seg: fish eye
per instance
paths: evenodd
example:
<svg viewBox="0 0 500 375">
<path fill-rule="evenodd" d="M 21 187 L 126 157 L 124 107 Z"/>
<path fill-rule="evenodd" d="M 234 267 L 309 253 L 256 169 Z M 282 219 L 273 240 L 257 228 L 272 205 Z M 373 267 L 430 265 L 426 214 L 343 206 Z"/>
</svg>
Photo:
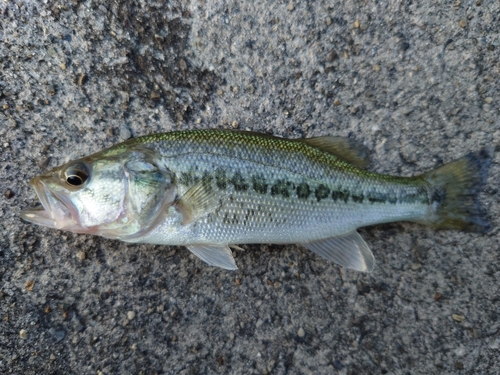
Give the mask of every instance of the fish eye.
<svg viewBox="0 0 500 375">
<path fill-rule="evenodd" d="M 89 177 L 88 170 L 84 164 L 79 163 L 69 167 L 64 173 L 64 177 L 66 184 L 72 187 L 80 187 L 85 184 Z"/>
</svg>

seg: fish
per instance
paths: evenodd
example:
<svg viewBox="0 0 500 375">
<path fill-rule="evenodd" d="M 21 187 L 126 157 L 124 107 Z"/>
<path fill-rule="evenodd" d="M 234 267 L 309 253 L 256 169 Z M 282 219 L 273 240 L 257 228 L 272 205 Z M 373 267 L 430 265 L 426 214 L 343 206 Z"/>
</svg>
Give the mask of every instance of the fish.
<svg viewBox="0 0 500 375">
<path fill-rule="evenodd" d="M 229 270 L 237 270 L 232 251 L 242 244 L 300 244 L 325 259 L 348 269 L 370 273 L 376 263 L 370 248 L 357 231 L 360 227 L 399 221 L 416 222 L 437 229 L 453 229 L 486 232 L 490 226 L 487 216 L 478 199 L 487 175 L 491 157 L 486 149 L 476 151 L 428 172 L 412 177 L 401 177 L 374 173 L 367 170 L 369 152 L 362 144 L 350 138 L 328 136 L 298 139 L 287 139 L 254 132 L 212 129 L 176 131 L 133 138 L 104 150 L 57 167 L 29 180 L 42 206 L 21 211 L 21 218 L 28 222 L 60 230 L 101 236 L 126 242 L 176 246 L 184 246 L 207 264 Z"/>
</svg>

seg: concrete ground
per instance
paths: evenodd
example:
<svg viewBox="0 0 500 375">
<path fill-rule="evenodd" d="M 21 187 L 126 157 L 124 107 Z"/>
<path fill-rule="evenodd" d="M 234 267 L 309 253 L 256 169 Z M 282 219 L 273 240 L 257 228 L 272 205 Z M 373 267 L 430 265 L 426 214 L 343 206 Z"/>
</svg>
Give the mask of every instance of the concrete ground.
<svg viewBox="0 0 500 375">
<path fill-rule="evenodd" d="M 495 154 L 481 199 L 491 216 L 492 230 L 486 234 L 432 230 L 416 224 L 401 223 L 360 229 L 378 262 L 370 275 L 346 271 L 297 246 L 244 246 L 246 252 L 235 252 L 239 270 L 234 272 L 208 267 L 183 248 L 126 244 L 88 235 L 76 235 L 21 222 L 20 211 L 37 203 L 28 179 L 50 168 L 135 136 L 177 129 L 212 128 L 250 129 L 292 138 L 326 135 L 350 136 L 365 144 L 370 151 L 373 171 L 410 177 L 481 148 L 500 149 L 500 2 L 491 0 L 455 1 L 252 1 L 48 0 L 3 0 L 0 7 L 0 374 L 500 374 L 500 310 L 499 213 L 500 153 Z"/>
</svg>

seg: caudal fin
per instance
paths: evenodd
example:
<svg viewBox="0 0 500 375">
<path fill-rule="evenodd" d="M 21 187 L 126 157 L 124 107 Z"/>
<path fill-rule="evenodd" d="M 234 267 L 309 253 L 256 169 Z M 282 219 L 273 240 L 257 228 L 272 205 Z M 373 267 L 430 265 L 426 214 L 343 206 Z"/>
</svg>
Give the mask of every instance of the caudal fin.
<svg viewBox="0 0 500 375">
<path fill-rule="evenodd" d="M 485 182 L 491 161 L 491 157 L 485 149 L 465 156 L 422 175 L 422 177 L 430 183 L 430 199 L 433 211 L 424 223 L 435 228 L 469 230 L 485 232 L 490 229 L 490 224 L 486 217 L 486 211 L 479 205 L 478 196 Z"/>
</svg>

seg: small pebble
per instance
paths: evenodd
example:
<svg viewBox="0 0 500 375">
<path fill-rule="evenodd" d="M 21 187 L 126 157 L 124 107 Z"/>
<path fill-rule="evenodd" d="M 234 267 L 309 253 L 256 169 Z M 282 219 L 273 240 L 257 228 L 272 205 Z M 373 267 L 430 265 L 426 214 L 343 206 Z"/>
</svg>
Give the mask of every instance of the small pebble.
<svg viewBox="0 0 500 375">
<path fill-rule="evenodd" d="M 465 28 L 467 25 L 467 21 L 464 19 L 463 19 L 458 22 L 458 23 L 461 28 Z"/>
<path fill-rule="evenodd" d="M 359 28 L 360 26 L 360 21 L 359 20 L 355 20 L 354 24 L 354 28 Z"/>
<path fill-rule="evenodd" d="M 452 314 L 452 318 L 457 322 L 463 322 L 465 320 L 465 316 L 458 314 Z"/>
<path fill-rule="evenodd" d="M 59 326 L 55 327 L 53 327 L 49 329 L 49 333 L 52 335 L 56 342 L 58 342 L 62 341 L 65 337 L 67 333 L 65 329 L 63 327 Z"/>
<path fill-rule="evenodd" d="M 77 85 L 79 86 L 83 86 L 87 81 L 87 75 L 84 73 L 83 73 L 79 75 L 77 79 Z"/>
<path fill-rule="evenodd" d="M 5 197 L 8 199 L 12 198 L 15 195 L 12 190 L 8 189 L 5 192 Z"/>
<path fill-rule="evenodd" d="M 414 263 L 411 265 L 411 269 L 415 271 L 421 269 L 422 267 L 423 266 L 419 263 Z"/>
<path fill-rule="evenodd" d="M 332 23 L 332 19 L 329 17 L 327 17 L 325 21 L 327 26 L 330 26 Z"/>
<path fill-rule="evenodd" d="M 133 320 L 135 318 L 136 314 L 134 311 L 128 311 L 127 313 L 127 317 L 129 320 Z"/>
<path fill-rule="evenodd" d="M 186 71 L 187 69 L 187 64 L 185 60 L 184 59 L 180 59 L 179 62 L 179 67 L 182 71 Z"/>
<path fill-rule="evenodd" d="M 298 330 L 297 335 L 301 338 L 305 336 L 305 332 L 303 328 L 301 326 Z"/>
<path fill-rule="evenodd" d="M 295 7 L 293 2 L 289 2 L 287 6 L 287 10 L 292 11 L 293 11 Z"/>
<path fill-rule="evenodd" d="M 187 271 L 184 270 L 179 273 L 179 277 L 184 278 L 186 278 L 188 275 Z"/>
<path fill-rule="evenodd" d="M 23 329 L 21 329 L 19 334 L 21 339 L 26 339 L 27 335 L 27 330 Z"/>
<path fill-rule="evenodd" d="M 490 104 L 492 103 L 493 99 L 492 97 L 488 97 L 484 99 L 485 103 Z"/>
<path fill-rule="evenodd" d="M 333 50 L 329 52 L 326 58 L 328 62 L 332 62 L 338 59 L 338 53 L 334 50 Z"/>
<path fill-rule="evenodd" d="M 248 84 L 247 86 L 246 84 L 246 89 L 248 93 L 253 94 L 255 92 L 255 88 L 252 84 Z"/>
<path fill-rule="evenodd" d="M 53 361 L 56 360 L 56 356 L 53 354 L 51 354 L 49 358 L 52 362 Z"/>
<path fill-rule="evenodd" d="M 32 291 L 34 287 L 35 283 L 35 281 L 33 280 L 29 280 L 25 283 L 25 287 L 28 291 Z"/>
<path fill-rule="evenodd" d="M 86 253 L 83 251 L 81 251 L 76 254 L 78 255 L 76 255 L 79 260 L 82 261 L 86 259 Z"/>
<path fill-rule="evenodd" d="M 340 100 L 339 99 L 335 99 L 333 103 L 335 107 L 336 106 L 339 106 L 340 104 Z"/>
<path fill-rule="evenodd" d="M 131 132 L 127 127 L 123 126 L 120 129 L 120 138 L 124 140 L 129 139 L 131 136 Z"/>
</svg>

